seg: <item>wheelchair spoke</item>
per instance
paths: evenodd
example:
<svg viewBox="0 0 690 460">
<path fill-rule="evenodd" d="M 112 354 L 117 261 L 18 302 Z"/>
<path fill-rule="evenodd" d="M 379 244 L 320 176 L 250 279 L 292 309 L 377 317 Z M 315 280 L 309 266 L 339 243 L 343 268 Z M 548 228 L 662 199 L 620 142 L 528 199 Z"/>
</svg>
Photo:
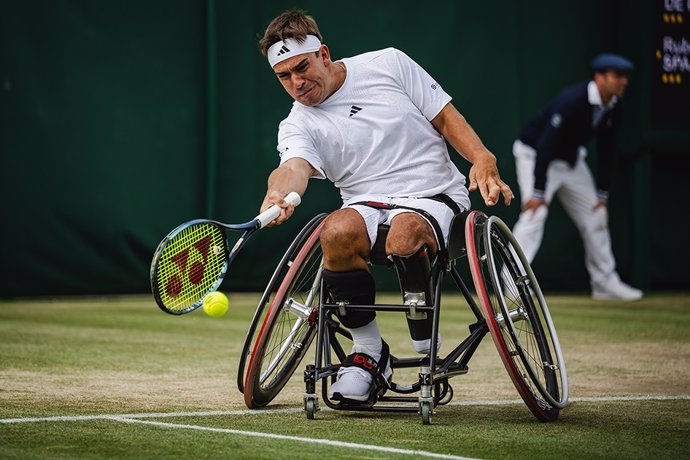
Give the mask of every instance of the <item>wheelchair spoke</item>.
<svg viewBox="0 0 690 460">
<path fill-rule="evenodd" d="M 282 311 L 279 315 L 275 326 L 278 330 L 274 332 L 271 342 L 276 342 L 271 346 L 267 347 L 266 357 L 272 356 L 270 363 L 261 372 L 259 378 L 259 385 L 264 385 L 277 369 L 282 369 L 282 364 L 286 359 L 290 359 L 295 352 L 300 352 L 302 341 L 301 331 L 310 327 L 310 319 L 316 308 L 315 302 L 318 298 L 320 287 L 321 274 L 323 270 L 323 260 L 319 257 L 317 262 L 311 263 L 303 273 L 309 275 L 296 282 L 292 295 L 284 302 Z M 292 324 L 291 330 L 284 336 L 284 330 Z M 305 300 L 300 302 L 297 298 Z M 294 325 L 292 323 L 294 317 Z"/>
<path fill-rule="evenodd" d="M 271 305 L 265 311 L 257 333 L 248 335 L 248 340 L 252 340 L 253 348 L 249 355 L 249 362 L 244 379 L 244 400 L 249 408 L 263 407 L 270 403 L 289 381 L 311 344 L 316 334 L 317 325 L 316 320 L 319 303 L 322 253 L 319 240 L 320 231 L 327 214 L 323 213 L 317 216 L 299 233 L 286 252 L 267 287 L 265 296 L 260 307 Z"/>
<path fill-rule="evenodd" d="M 541 420 L 548 421 L 557 418 L 559 409 L 567 405 L 567 377 L 560 347 L 547 306 L 537 281 L 527 260 L 509 229 L 500 219 L 491 216 L 486 222 L 479 217 L 474 222 L 478 232 L 470 233 L 473 252 L 471 256 L 477 269 L 473 273 L 476 282 L 488 297 L 483 306 L 489 316 L 491 332 L 508 371 L 521 395 L 534 414 Z"/>
<path fill-rule="evenodd" d="M 309 311 L 316 309 L 316 307 L 312 305 L 316 296 L 320 293 L 320 288 L 321 278 L 324 267 L 323 263 L 323 259 L 320 259 L 319 265 L 313 277 L 311 287 L 308 292 L 307 298 L 304 304 L 311 310 Z"/>
<path fill-rule="evenodd" d="M 301 345 L 298 341 L 294 343 L 294 339 L 306 320 L 298 318 L 287 337 L 284 339 L 280 349 L 267 368 L 261 375 L 259 380 L 260 384 L 264 384 L 267 378 L 271 375 L 287 352 L 300 347 Z"/>
</svg>

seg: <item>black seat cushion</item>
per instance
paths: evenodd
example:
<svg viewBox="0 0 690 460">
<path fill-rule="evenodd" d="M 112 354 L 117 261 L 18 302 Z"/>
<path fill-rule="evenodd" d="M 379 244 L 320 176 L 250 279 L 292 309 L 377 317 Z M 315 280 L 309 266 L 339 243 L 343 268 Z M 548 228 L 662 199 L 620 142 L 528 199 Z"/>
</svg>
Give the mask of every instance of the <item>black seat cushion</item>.
<svg viewBox="0 0 690 460">
<path fill-rule="evenodd" d="M 375 265 L 393 266 L 393 264 L 391 260 L 387 258 L 387 255 L 385 249 L 385 245 L 388 233 L 390 228 L 389 225 L 381 224 L 378 228 L 377 235 L 377 239 L 370 253 L 370 262 Z"/>
</svg>

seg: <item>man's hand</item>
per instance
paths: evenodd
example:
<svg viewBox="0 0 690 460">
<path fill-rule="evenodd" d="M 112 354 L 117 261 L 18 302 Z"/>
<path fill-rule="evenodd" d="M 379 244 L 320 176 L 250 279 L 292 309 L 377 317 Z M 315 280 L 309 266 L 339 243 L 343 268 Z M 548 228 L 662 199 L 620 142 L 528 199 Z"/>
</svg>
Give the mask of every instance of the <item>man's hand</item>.
<svg viewBox="0 0 690 460">
<path fill-rule="evenodd" d="M 514 197 L 514 195 L 510 187 L 501 180 L 496 164 L 494 155 L 483 157 L 474 163 L 470 170 L 469 175 L 470 183 L 468 189 L 471 192 L 478 189 L 483 198 L 486 205 L 491 206 L 497 204 L 499 198 L 499 194 L 503 196 L 503 201 L 505 205 L 509 205 Z"/>
<path fill-rule="evenodd" d="M 284 198 L 291 190 L 303 196 L 306 190 L 309 178 L 314 172 L 314 168 L 305 160 L 301 158 L 292 158 L 283 163 L 269 175 L 267 192 L 260 208 L 260 212 L 266 211 L 269 207 L 275 204 L 282 208 L 280 215 L 266 226 L 280 225 L 292 216 L 295 207 L 286 202 Z"/>
<path fill-rule="evenodd" d="M 260 212 L 264 212 L 273 205 L 277 205 L 282 208 L 279 216 L 267 225 L 269 227 L 281 224 L 290 218 L 294 212 L 295 206 L 290 204 L 284 200 L 285 195 L 282 194 L 276 191 L 272 191 L 267 194 L 261 206 Z"/>
<path fill-rule="evenodd" d="M 521 211 L 525 213 L 530 212 L 536 212 L 539 207 L 543 206 L 547 206 L 545 201 L 544 199 L 534 198 L 530 198 L 523 206 Z"/>
</svg>

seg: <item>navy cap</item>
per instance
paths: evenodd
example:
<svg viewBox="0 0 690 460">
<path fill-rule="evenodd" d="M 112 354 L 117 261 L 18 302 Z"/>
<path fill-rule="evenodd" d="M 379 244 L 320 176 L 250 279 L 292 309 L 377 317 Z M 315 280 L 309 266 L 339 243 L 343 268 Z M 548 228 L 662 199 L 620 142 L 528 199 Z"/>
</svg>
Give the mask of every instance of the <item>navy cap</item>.
<svg viewBox="0 0 690 460">
<path fill-rule="evenodd" d="M 629 72 L 634 69 L 634 65 L 627 59 L 619 55 L 610 53 L 605 53 L 597 55 L 593 60 L 591 64 L 592 70 L 596 72 L 599 71 L 614 70 L 622 72 Z"/>
</svg>

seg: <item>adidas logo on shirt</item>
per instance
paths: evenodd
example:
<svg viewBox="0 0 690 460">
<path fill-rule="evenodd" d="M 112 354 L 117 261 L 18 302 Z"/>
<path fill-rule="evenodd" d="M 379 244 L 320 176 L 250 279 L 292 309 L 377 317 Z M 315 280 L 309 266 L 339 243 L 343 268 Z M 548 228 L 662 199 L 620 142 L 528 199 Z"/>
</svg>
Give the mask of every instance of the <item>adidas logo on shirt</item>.
<svg viewBox="0 0 690 460">
<path fill-rule="evenodd" d="M 362 108 L 354 105 L 352 105 L 351 108 L 350 112 L 349 117 L 351 117 L 356 114 L 362 110 Z"/>
<path fill-rule="evenodd" d="M 279 51 L 277 55 L 278 56 L 279 56 L 288 52 L 291 50 L 284 45 L 283 45 Z"/>
</svg>

